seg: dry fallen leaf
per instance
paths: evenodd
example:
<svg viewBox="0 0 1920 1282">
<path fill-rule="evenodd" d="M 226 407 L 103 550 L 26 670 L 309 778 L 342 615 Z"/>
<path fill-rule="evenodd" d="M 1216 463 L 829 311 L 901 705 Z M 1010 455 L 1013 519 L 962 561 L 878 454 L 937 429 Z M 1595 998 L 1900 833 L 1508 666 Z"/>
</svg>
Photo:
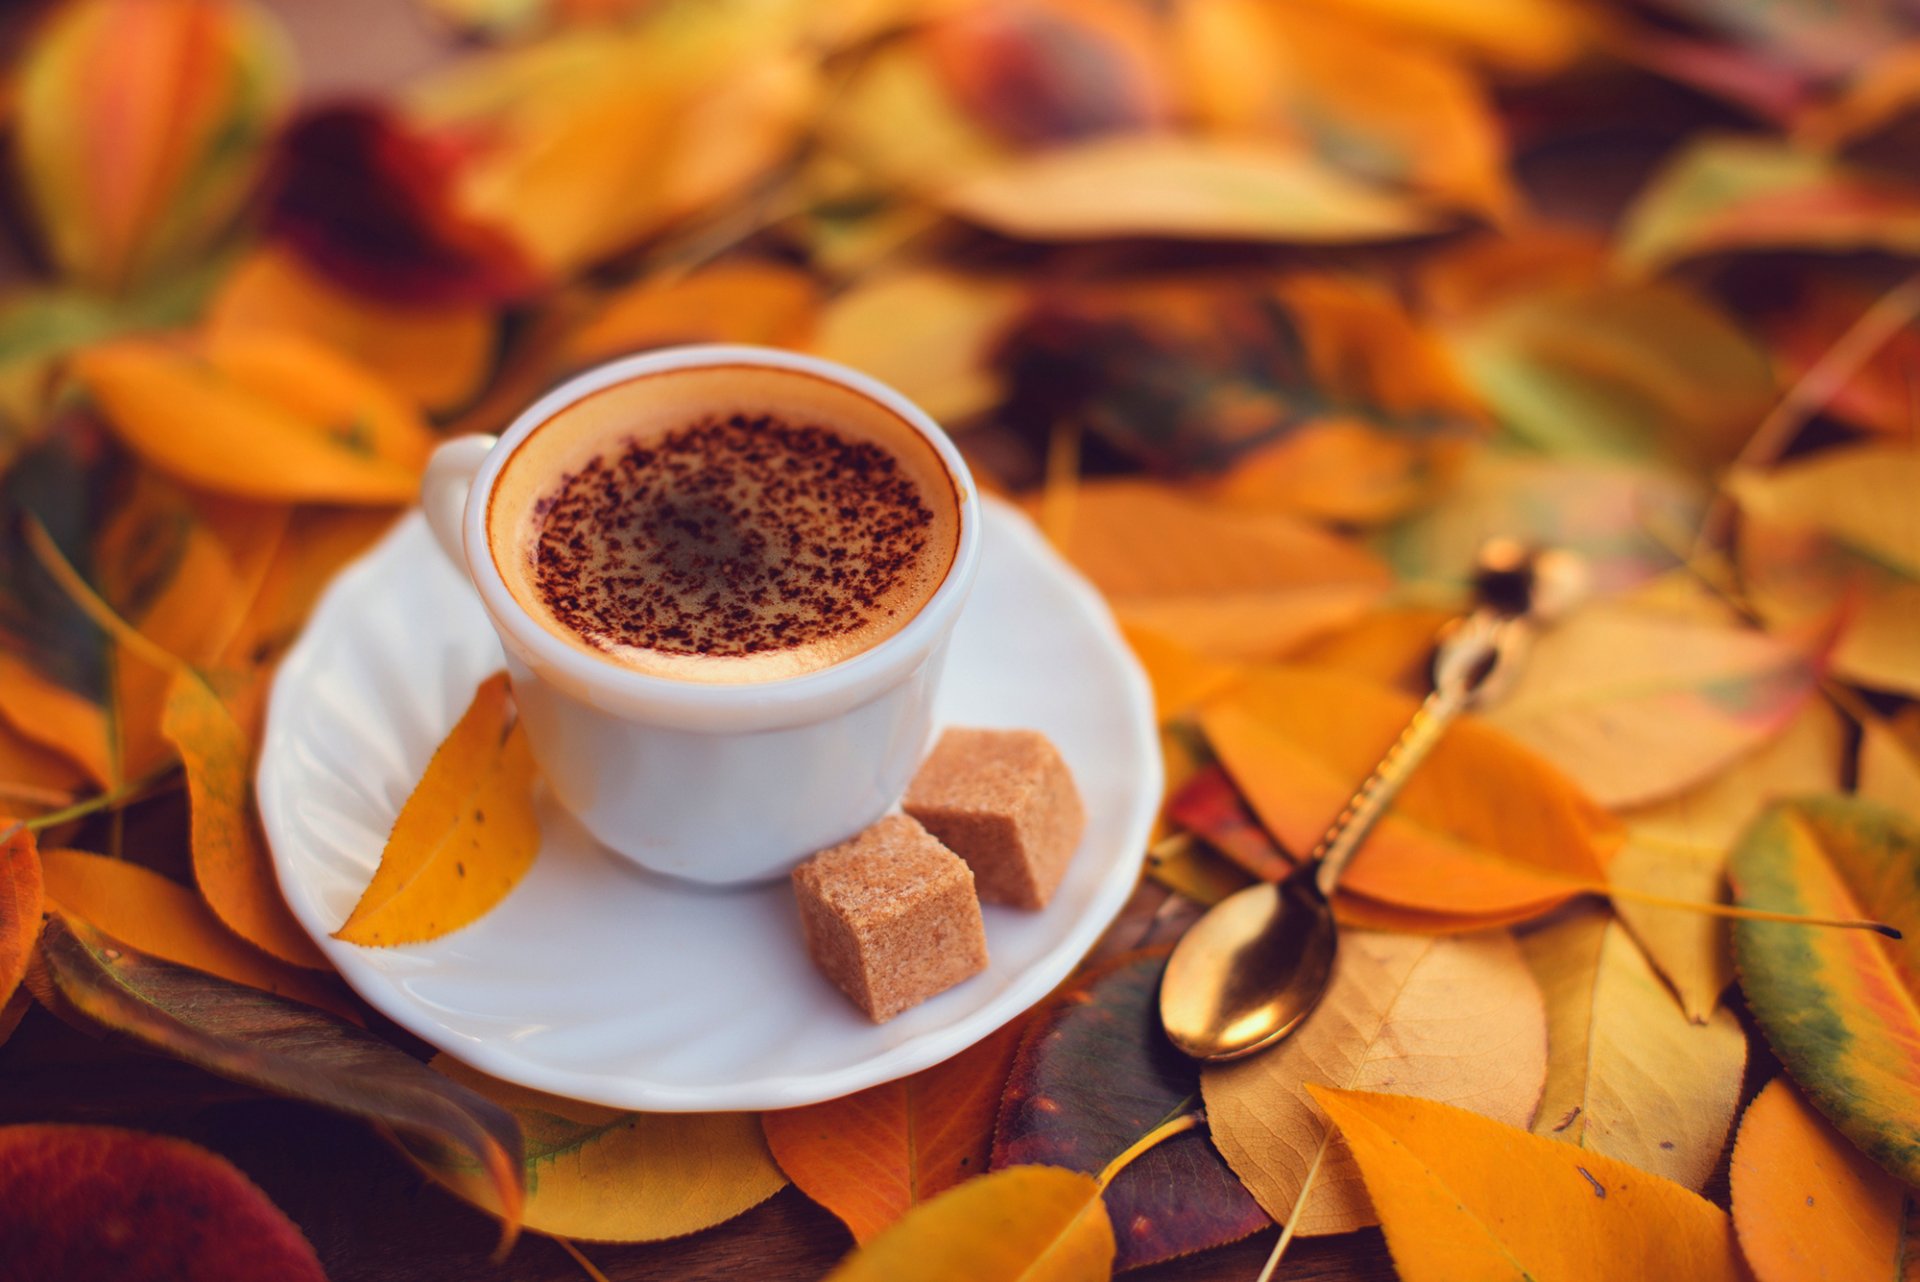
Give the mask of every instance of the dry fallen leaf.
<svg viewBox="0 0 1920 1282">
<path fill-rule="evenodd" d="M 1717 1008 L 1702 1024 L 1691 1022 L 1622 926 L 1601 909 L 1589 908 L 1527 934 L 1521 943 L 1547 1001 L 1551 1053 L 1534 1133 L 1612 1157 L 1695 1190 L 1702 1189 L 1718 1164 L 1737 1110 L 1747 1057 L 1746 1035 L 1731 1011 Z"/>
<path fill-rule="evenodd" d="M 1115 1240 L 1098 1186 L 1092 1176 L 1045 1166 L 1016 1166 L 961 1184 L 935 1200 L 910 1211 L 900 1222 L 851 1255 L 829 1275 L 827 1282 L 890 1282 L 909 1277 L 925 1282 L 1101 1282 L 1111 1276 Z"/>
<path fill-rule="evenodd" d="M 1742 1251 L 1760 1282 L 1842 1282 L 1847 1279 L 1908 1279 L 1920 1268 L 1920 1196 L 1872 1163 L 1837 1132 L 1781 1076 L 1768 1084 L 1747 1108 L 1730 1164 L 1732 1215 Z"/>
<path fill-rule="evenodd" d="M 532 803 L 536 769 L 523 727 L 513 719 L 505 672 L 483 681 L 466 711 L 434 753 L 423 776 L 400 811 L 370 883 L 334 937 L 365 946 L 390 946 L 434 940 L 476 920 L 504 898 L 531 865 L 541 842 Z"/>
<path fill-rule="evenodd" d="M 692 1233 L 732 1219 L 775 1194 L 787 1182 L 769 1154 L 754 1115 L 743 1113 L 632 1113 L 552 1096 L 489 1078 L 443 1055 L 431 1064 L 444 1076 L 506 1109 L 518 1123 L 525 1143 L 525 1226 L 545 1233 L 597 1242 L 656 1241 Z M 409 1138 L 404 1145 L 418 1164 L 458 1194 L 495 1215 L 501 1207 L 497 1188 L 472 1157 L 429 1142 Z"/>
<path fill-rule="evenodd" d="M 0 714 L 13 734 L 57 752 L 103 787 L 112 783 L 115 773 L 106 712 L 99 704 L 41 675 L 18 655 L 0 650 Z"/>
<path fill-rule="evenodd" d="M 1910 715 L 1891 723 L 1872 719 L 1863 724 L 1858 770 L 1857 792 L 1860 796 L 1903 810 L 1911 818 L 1920 820 L 1920 719 Z"/>
<path fill-rule="evenodd" d="M 1698 1282 L 1741 1282 L 1745 1275 L 1726 1212 L 1680 1186 L 1600 1154 L 1582 1152 L 1446 1105 L 1419 1099 L 1315 1087 L 1312 1096 L 1334 1121 L 1359 1164 L 1402 1282 L 1459 1282 L 1463 1279 L 1553 1278 L 1562 1282 L 1608 1282 L 1622 1278 L 1685 1278 Z"/>
<path fill-rule="evenodd" d="M 903 1079 L 815 1105 L 765 1113 L 760 1120 L 775 1161 L 801 1191 L 842 1218 L 858 1242 L 868 1242 L 915 1206 L 986 1170 L 1001 1092 L 1007 1080 L 1020 1030 L 1015 1023 L 945 1062 Z"/>
<path fill-rule="evenodd" d="M 1377 1222 L 1354 1162 L 1336 1136 L 1321 1156 L 1331 1125 L 1307 1092 L 1310 1084 L 1413 1095 L 1459 1105 L 1509 1125 L 1524 1126 L 1532 1121 L 1548 1069 L 1548 1025 L 1540 994 L 1514 941 L 1506 932 L 1445 938 L 1349 931 L 1342 936 L 1333 984 L 1307 1024 L 1277 1048 L 1241 1062 L 1206 1067 L 1201 1082 L 1213 1139 L 1236 1173 L 1277 1221 L 1292 1220 L 1310 1168 L 1319 1165 L 1296 1220 L 1300 1235 L 1342 1233 Z"/>
<path fill-rule="evenodd" d="M 43 873 L 34 833 L 0 812 L 0 893 L 0 1007 L 9 1004 L 25 975 L 40 931 L 43 906 Z"/>
<path fill-rule="evenodd" d="M 803 347 L 813 333 L 820 304 L 820 288 L 810 275 L 778 262 L 741 258 L 728 260 L 682 275 L 672 273 L 642 280 L 599 300 L 591 314 L 567 336 L 562 358 L 568 367 L 582 367 L 649 348 L 694 342 L 738 342 L 783 347 Z"/>
<path fill-rule="evenodd" d="M 1004 399 L 1003 381 L 993 362 L 994 348 L 1025 302 L 1025 291 L 1014 281 L 971 277 L 934 269 L 912 267 L 874 273 L 834 299 L 823 311 L 810 350 L 869 374 L 903 393 L 937 420 L 952 424 L 994 407 Z"/>
<path fill-rule="evenodd" d="M 163 732 L 179 753 L 185 769 L 190 802 L 192 859 L 196 884 L 219 919 L 243 939 L 282 960 L 316 969 L 329 965 L 292 916 L 280 894 L 255 810 L 252 782 L 252 743 L 226 706 L 200 674 L 184 666 L 176 671 L 168 692 L 162 724 Z"/>
</svg>

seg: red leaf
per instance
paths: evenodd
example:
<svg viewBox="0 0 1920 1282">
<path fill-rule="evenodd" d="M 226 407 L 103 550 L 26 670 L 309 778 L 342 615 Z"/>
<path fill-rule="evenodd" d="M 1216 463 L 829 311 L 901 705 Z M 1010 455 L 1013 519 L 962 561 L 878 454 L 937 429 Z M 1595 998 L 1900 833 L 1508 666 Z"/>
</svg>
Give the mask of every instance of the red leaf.
<svg viewBox="0 0 1920 1282">
<path fill-rule="evenodd" d="M 1200 770 L 1166 802 L 1167 820 L 1199 837 L 1253 877 L 1275 882 L 1293 871 L 1294 861 L 1269 835 L 1238 792 L 1224 769 L 1216 764 Z"/>
<path fill-rule="evenodd" d="M 0 1129 L 0 1277 L 46 1281 L 179 1282 L 183 1279 L 271 1279 L 275 1282 L 326 1282 L 320 1263 L 301 1232 L 248 1178 L 222 1158 L 183 1141 L 107 1127 L 27 1123 Z"/>
<path fill-rule="evenodd" d="M 453 206 L 452 181 L 459 159 L 454 149 L 409 132 L 390 116 L 368 107 L 338 107 L 310 115 L 290 130 L 285 140 L 272 216 L 273 229 L 327 276 L 363 294 L 398 304 L 453 305 L 509 301 L 529 293 L 539 282 L 519 245 L 505 231 L 470 219 Z"/>
</svg>

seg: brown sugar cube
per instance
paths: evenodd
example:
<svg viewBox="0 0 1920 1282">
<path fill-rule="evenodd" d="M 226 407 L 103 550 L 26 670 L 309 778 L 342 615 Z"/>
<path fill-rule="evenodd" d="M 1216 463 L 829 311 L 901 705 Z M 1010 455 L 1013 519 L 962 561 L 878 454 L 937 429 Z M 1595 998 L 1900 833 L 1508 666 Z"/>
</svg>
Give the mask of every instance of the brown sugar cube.
<svg viewBox="0 0 1920 1282">
<path fill-rule="evenodd" d="M 1033 909 L 1043 908 L 1061 881 L 1084 828 L 1085 812 L 1070 772 L 1053 743 L 1035 730 L 947 729 L 909 786 L 902 808 L 970 866 L 982 900 Z"/>
<path fill-rule="evenodd" d="M 971 873 L 966 864 L 909 817 L 894 814 L 846 841 L 817 853 L 793 871 L 792 878 L 807 947 L 817 966 L 877 1024 L 983 970 L 988 962 L 984 929 Z"/>
</svg>

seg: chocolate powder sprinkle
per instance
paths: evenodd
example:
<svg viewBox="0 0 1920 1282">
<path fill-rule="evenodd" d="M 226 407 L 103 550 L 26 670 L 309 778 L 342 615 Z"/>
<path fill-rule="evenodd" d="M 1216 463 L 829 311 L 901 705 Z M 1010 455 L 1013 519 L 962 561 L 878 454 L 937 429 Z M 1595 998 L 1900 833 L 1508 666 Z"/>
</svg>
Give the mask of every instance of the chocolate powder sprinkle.
<svg viewBox="0 0 1920 1282">
<path fill-rule="evenodd" d="M 555 619 L 600 651 L 628 647 L 682 655 L 741 657 L 808 646 L 851 633 L 898 608 L 897 593 L 909 586 L 927 548 L 934 515 L 892 454 L 874 443 L 849 440 L 820 425 L 788 423 L 773 415 L 704 419 L 659 437 L 628 441 L 563 478 L 534 508 L 537 531 L 532 552 L 534 584 Z"/>
</svg>

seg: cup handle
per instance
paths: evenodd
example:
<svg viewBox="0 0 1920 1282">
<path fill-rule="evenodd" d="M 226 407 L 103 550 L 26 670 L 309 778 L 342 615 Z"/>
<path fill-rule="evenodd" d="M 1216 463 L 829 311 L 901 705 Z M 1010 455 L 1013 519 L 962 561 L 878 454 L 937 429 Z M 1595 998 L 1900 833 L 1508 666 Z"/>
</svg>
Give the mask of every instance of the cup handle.
<svg viewBox="0 0 1920 1282">
<path fill-rule="evenodd" d="M 456 438 L 439 445 L 430 457 L 421 484 L 421 502 L 428 523 L 443 552 L 464 574 L 467 570 L 462 531 L 464 513 L 474 477 L 497 441 L 497 436 L 472 434 Z"/>
</svg>

